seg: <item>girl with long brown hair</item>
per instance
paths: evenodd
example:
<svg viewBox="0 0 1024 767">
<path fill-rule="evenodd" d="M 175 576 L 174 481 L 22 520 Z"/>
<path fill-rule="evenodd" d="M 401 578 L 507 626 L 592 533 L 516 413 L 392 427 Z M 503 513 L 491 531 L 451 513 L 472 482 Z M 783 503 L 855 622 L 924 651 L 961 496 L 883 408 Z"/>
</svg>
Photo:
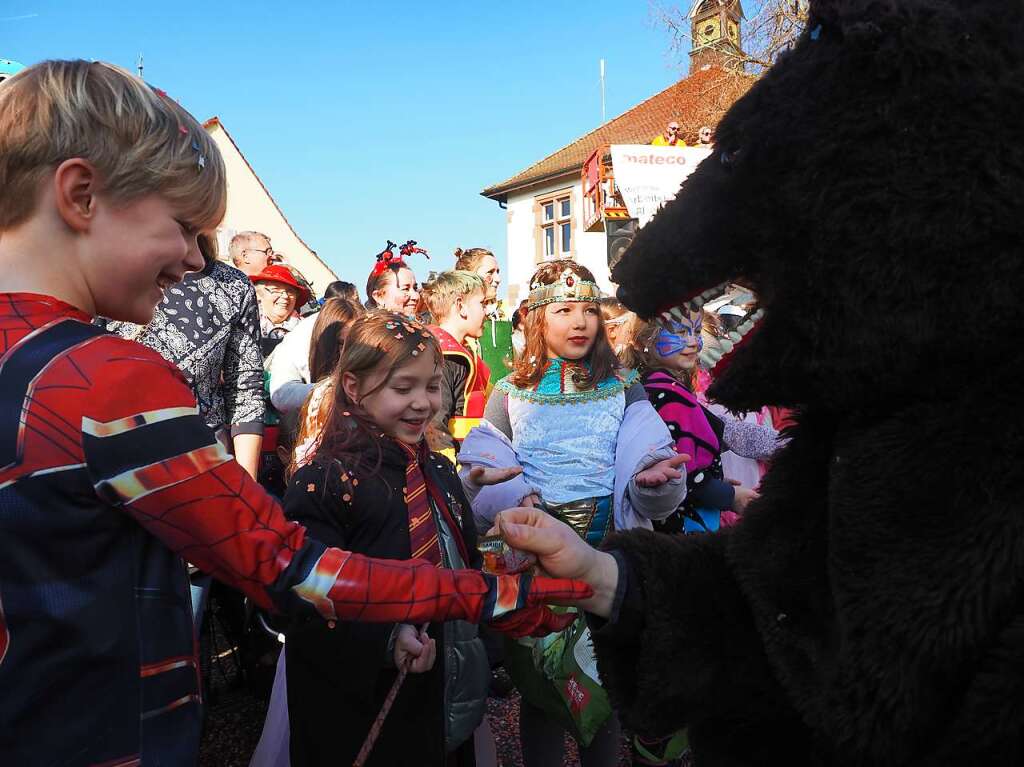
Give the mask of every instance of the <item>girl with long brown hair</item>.
<svg viewBox="0 0 1024 767">
<path fill-rule="evenodd" d="M 269 380 L 268 385 L 271 403 L 281 413 L 298 411 L 306 403 L 315 385 L 326 377 L 337 360 L 341 337 L 350 323 L 366 311 L 361 305 L 339 298 L 327 298 L 319 312 L 302 319 L 295 328 L 284 337 L 268 361 Z"/>
<path fill-rule="evenodd" d="M 351 325 L 332 378 L 332 398 L 313 459 L 292 473 L 283 503 L 288 518 L 306 525 L 326 541 L 346 544 L 347 550 L 387 559 L 425 559 L 442 568 L 480 567 L 475 531 L 462 488 L 451 462 L 428 449 L 423 436 L 440 405 L 441 350 L 428 328 L 398 313 L 373 312 Z M 309 622 L 293 624 L 286 641 L 287 689 L 291 728 L 291 764 L 312 765 L 352 764 L 400 668 L 409 663 L 415 673 L 406 678 L 367 764 L 394 767 L 428 764 L 472 765 L 473 734 L 482 720 L 491 671 L 475 626 L 461 621 L 434 622 L 428 628 L 403 625 Z"/>
<path fill-rule="evenodd" d="M 567 259 L 543 264 L 532 278 L 524 325 L 525 347 L 511 374 L 497 383 L 485 408 L 484 421 L 468 435 L 459 454 L 463 479 L 474 498 L 474 513 L 482 530 L 489 526 L 497 512 L 509 505 L 533 505 L 570 524 L 579 535 L 596 547 L 612 529 L 651 528 L 651 520 L 668 516 L 682 500 L 686 486 L 677 467 L 688 457 L 675 455 L 668 430 L 652 408 L 633 371 L 622 368 L 605 336 L 599 304 L 601 293 L 590 270 Z M 554 685 L 541 669 L 544 665 L 560 667 L 561 660 L 544 655 L 568 647 L 567 642 L 549 642 L 535 649 L 509 644 L 506 664 L 522 695 L 520 730 L 525 767 L 561 765 L 566 730 L 578 739 L 583 767 L 608 766 L 618 763 L 619 726 L 597 679 L 574 678 L 574 685 L 588 687 L 586 707 L 567 696 L 567 679 Z M 498 485 L 478 489 L 472 481 L 473 469 L 522 466 L 522 475 Z"/>
</svg>

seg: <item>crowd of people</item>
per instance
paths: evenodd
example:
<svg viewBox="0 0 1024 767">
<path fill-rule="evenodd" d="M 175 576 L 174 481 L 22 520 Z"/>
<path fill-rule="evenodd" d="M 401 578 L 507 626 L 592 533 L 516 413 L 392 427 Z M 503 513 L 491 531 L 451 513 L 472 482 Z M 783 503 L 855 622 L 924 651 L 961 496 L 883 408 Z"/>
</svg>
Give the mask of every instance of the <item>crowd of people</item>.
<svg viewBox="0 0 1024 767">
<path fill-rule="evenodd" d="M 521 571 L 480 571 L 503 510 L 530 507 L 568 525 L 585 543 L 598 548 L 611 532 L 641 528 L 667 535 L 701 535 L 735 523 L 756 496 L 761 471 L 780 443 L 781 413 L 733 414 L 706 400 L 709 366 L 731 348 L 730 327 L 752 309 L 753 297 L 734 288 L 698 310 L 642 321 L 601 291 L 591 271 L 570 259 L 542 263 L 530 281 L 528 297 L 508 316 L 497 297 L 502 274 L 491 250 L 458 249 L 446 269 L 419 283 L 410 256 L 423 252 L 411 240 L 397 255 L 391 242 L 370 267 L 363 298 L 352 282 L 332 282 L 320 296 L 259 231 L 236 234 L 221 261 L 212 232 L 224 211 L 223 161 L 201 127 L 171 99 L 112 66 L 82 62 L 45 62 L 0 85 L 0 177 L 5 187 L 0 226 L 3 411 L 21 415 L 0 434 L 12 453 L 1 462 L 0 679 L 8 691 L 0 705 L 0 749 L 19 763 L 187 763 L 194 758 L 200 702 L 192 638 L 203 617 L 213 577 L 256 609 L 287 616 L 265 731 L 253 765 L 353 763 L 372 731 L 368 765 L 498 764 L 484 706 L 497 667 L 504 667 L 521 694 L 520 737 L 526 766 L 562 765 L 566 732 L 577 740 L 583 766 L 616 765 L 625 735 L 597 673 L 583 610 L 545 606 L 588 598 L 586 585 Z M 686 732 L 630 732 L 633 764 L 666 765 L 685 757 Z M 187 619 L 182 618 L 181 561 L 192 566 Z M 55 721 L 73 720 L 64 738 L 49 741 L 42 732 Z M 99 694 L 118 705 L 105 713 L 87 704 Z M 66 653 L 52 652 L 56 635 L 73 638 Z M 142 139 L 122 152 L 122 131 Z M 26 126 L 8 115 L 35 115 Z"/>
<path fill-rule="evenodd" d="M 480 340 L 506 325 L 498 297 L 501 274 L 494 254 L 485 248 L 457 249 L 449 268 L 420 283 L 409 260 L 390 247 L 378 255 L 367 280 L 365 303 L 352 282 L 333 282 L 312 302 L 307 281 L 274 252 L 266 235 L 244 231 L 228 248 L 236 270 L 215 259 L 212 240 L 199 238 L 207 266 L 167 292 L 148 326 L 109 323 L 109 329 L 154 348 L 187 373 L 207 422 L 253 467 L 243 434 L 264 439 L 257 477 L 268 491 L 283 499 L 285 513 L 330 546 L 383 558 L 426 558 L 448 568 L 480 567 L 477 544 L 506 507 L 533 506 L 568 524 L 595 548 L 614 530 L 649 528 L 671 535 L 699 534 L 734 524 L 756 494 L 761 472 L 779 443 L 777 413 L 732 414 L 706 400 L 709 360 L 702 352 L 729 343 L 728 334 L 749 310 L 753 297 L 735 288 L 699 310 L 644 322 L 599 289 L 591 272 L 572 260 L 544 262 L 532 278 L 529 297 L 515 310 L 515 328 L 492 370 L 483 356 Z M 573 706 L 550 669 L 588 639 L 582 614 L 558 635 L 571 637 L 571 648 L 548 639 L 504 642 L 496 633 L 460 622 L 425 626 L 347 623 L 329 624 L 309 617 L 286 625 L 267 722 L 252 765 L 321 764 L 358 751 L 399 669 L 407 664 L 412 674 L 375 746 L 372 763 L 496 764 L 494 740 L 482 711 L 502 666 L 521 694 L 519 726 L 524 765 L 562 765 L 565 733 L 577 739 L 583 765 L 617 765 L 624 733 L 595 673 L 584 710 Z M 669 764 L 685 755 L 685 733 L 632 733 L 631 746 L 634 765 Z M 431 495 L 437 532 L 415 543 L 409 473 L 414 460 Z M 472 472 L 513 469 L 517 476 L 493 485 L 478 486 Z M 167 342 L 168 316 L 188 331 L 178 343 Z M 182 300 L 207 286 L 205 302 Z M 426 751 L 409 754 L 410 736 Z M 236 403 L 254 401 L 243 419 Z M 193 582 L 210 582 L 197 571 Z"/>
</svg>

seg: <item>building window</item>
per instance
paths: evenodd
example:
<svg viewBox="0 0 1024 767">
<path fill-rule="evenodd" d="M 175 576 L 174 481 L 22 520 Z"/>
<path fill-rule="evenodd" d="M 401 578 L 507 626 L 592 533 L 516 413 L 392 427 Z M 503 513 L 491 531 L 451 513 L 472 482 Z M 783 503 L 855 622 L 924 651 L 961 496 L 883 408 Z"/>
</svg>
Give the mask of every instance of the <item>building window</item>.
<svg viewBox="0 0 1024 767">
<path fill-rule="evenodd" d="M 573 254 L 572 215 L 571 193 L 567 190 L 551 198 L 539 200 L 539 246 L 538 261 L 571 258 Z"/>
</svg>

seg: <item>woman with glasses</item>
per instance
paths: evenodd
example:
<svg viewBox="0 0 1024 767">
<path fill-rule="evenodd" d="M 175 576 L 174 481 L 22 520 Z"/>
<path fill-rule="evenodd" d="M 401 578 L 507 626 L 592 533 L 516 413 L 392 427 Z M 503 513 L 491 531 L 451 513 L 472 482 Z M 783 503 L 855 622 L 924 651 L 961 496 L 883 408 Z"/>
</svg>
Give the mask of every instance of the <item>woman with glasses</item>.
<svg viewBox="0 0 1024 767">
<path fill-rule="evenodd" d="M 268 355 L 284 337 L 299 321 L 296 308 L 308 302 L 310 295 L 309 290 L 297 280 L 289 268 L 283 265 L 274 264 L 267 266 L 259 273 L 250 278 L 255 285 L 260 310 L 261 332 L 261 340 L 264 356 Z"/>
</svg>

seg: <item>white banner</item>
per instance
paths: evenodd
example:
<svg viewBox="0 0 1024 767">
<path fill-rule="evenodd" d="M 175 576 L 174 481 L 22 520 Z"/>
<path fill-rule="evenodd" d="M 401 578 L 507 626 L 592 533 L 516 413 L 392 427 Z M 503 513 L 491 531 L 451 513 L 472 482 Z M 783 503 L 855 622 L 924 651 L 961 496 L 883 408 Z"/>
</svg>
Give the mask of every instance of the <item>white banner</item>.
<svg viewBox="0 0 1024 767">
<path fill-rule="evenodd" d="M 610 149 L 615 183 L 631 216 L 637 219 L 640 227 L 644 226 L 665 203 L 675 197 L 681 184 L 693 171 L 699 163 L 711 154 L 711 147 L 692 147 L 680 148 L 668 146 L 636 145 L 612 145 Z"/>
</svg>

